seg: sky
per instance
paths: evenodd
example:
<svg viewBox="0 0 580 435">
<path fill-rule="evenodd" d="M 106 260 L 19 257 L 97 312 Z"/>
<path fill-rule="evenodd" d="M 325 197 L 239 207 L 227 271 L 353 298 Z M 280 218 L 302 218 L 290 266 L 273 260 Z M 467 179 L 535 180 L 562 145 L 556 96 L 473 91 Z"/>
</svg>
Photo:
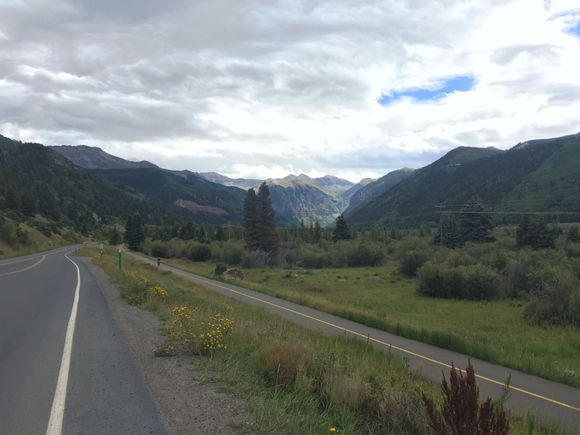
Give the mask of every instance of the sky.
<svg viewBox="0 0 580 435">
<path fill-rule="evenodd" d="M 98 146 L 111 153 L 128 159 L 149 160 L 167 168 L 219 172 L 234 177 L 274 178 L 297 172 L 317 176 L 328 173 L 356 181 L 366 177 L 377 177 L 397 168 L 424 166 L 457 146 L 510 148 L 519 142 L 580 132 L 580 3 L 576 0 L 279 0 L 98 0 L 0 0 L 0 134 L 21 140 L 50 144 L 82 144 Z"/>
</svg>

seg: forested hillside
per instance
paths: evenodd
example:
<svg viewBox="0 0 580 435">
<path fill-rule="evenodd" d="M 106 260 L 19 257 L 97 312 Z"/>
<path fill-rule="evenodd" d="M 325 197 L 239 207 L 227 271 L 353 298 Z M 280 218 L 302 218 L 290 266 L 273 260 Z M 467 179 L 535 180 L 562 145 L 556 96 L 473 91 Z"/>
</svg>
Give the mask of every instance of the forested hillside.
<svg viewBox="0 0 580 435">
<path fill-rule="evenodd" d="M 443 205 L 446 210 L 457 210 L 474 197 L 478 198 L 488 210 L 503 211 L 579 211 L 580 204 L 580 134 L 558 138 L 520 144 L 508 151 L 461 147 L 454 150 L 432 164 L 415 172 L 412 176 L 398 184 L 380 196 L 349 214 L 351 222 L 361 225 L 381 224 L 412 225 L 423 222 L 435 221 L 437 207 Z"/>
<path fill-rule="evenodd" d="M 158 168 L 137 168 L 138 169 L 89 170 L 90 174 L 119 186 L 127 186 L 133 189 L 142 196 L 153 199 L 163 204 L 182 207 L 190 211 L 192 219 L 200 222 L 213 223 L 221 223 L 225 222 L 242 223 L 242 209 L 245 192 L 239 188 L 223 186 L 206 180 L 193 172 L 183 171 L 178 173 Z"/>
<path fill-rule="evenodd" d="M 22 221 L 37 214 L 45 217 L 56 226 L 67 226 L 84 233 L 92 231 L 102 223 L 120 222 L 130 215 L 138 212 L 146 223 L 163 224 L 177 220 L 184 220 L 187 214 L 182 210 L 173 207 L 168 208 L 95 178 L 76 167 L 66 159 L 49 148 L 39 144 L 23 143 L 0 136 L 0 214 L 15 221 Z"/>
</svg>

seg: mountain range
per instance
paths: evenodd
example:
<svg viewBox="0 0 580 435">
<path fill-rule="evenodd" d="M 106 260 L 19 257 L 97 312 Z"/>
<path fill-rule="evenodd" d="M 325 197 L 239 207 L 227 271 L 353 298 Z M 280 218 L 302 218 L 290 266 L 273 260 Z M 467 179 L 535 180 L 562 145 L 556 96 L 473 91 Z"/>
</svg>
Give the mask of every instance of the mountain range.
<svg viewBox="0 0 580 435">
<path fill-rule="evenodd" d="M 323 225 L 332 224 L 338 215 L 348 207 L 350 197 L 360 186 L 347 180 L 329 175 L 317 178 L 311 178 L 304 174 L 288 176 L 284 178 L 263 180 L 255 179 L 231 178 L 215 172 L 204 172 L 198 173 L 185 170 L 179 171 L 163 169 L 147 161 L 134 162 L 110 155 L 98 147 L 78 146 L 53 146 L 51 148 L 91 174 L 115 185 L 129 187 L 139 193 L 164 204 L 169 204 L 187 209 L 195 214 L 196 220 L 212 222 L 227 221 L 238 223 L 242 221 L 241 211 L 245 190 L 252 188 L 256 189 L 265 181 L 270 188 L 273 206 L 280 225 L 295 225 L 301 221 L 310 222 L 318 221 Z"/>
<path fill-rule="evenodd" d="M 342 212 L 349 222 L 356 225 L 411 226 L 423 223 L 435 223 L 438 219 L 437 210 L 456 213 L 471 199 L 478 198 L 488 210 L 503 215 L 525 212 L 565 212 L 580 211 L 580 133 L 558 138 L 522 142 L 506 151 L 493 148 L 459 147 L 449 152 L 431 164 L 419 169 L 402 169 L 390 172 L 377 180 L 365 179 L 356 184 L 330 175 L 316 178 L 302 174 L 267 180 L 232 178 L 216 173 L 166 170 L 148 161 L 131 161 L 110 155 L 99 148 L 82 146 L 62 146 L 46 147 L 39 144 L 25 144 L 0 136 L 0 215 L 5 212 L 8 204 L 14 205 L 14 191 L 21 204 L 34 197 L 39 211 L 55 219 L 74 220 L 81 215 L 87 227 L 138 211 L 150 222 L 194 220 L 203 223 L 242 223 L 243 202 L 247 190 L 266 182 L 270 189 L 274 208 L 280 225 L 297 225 L 300 221 L 330 224 Z"/>
</svg>

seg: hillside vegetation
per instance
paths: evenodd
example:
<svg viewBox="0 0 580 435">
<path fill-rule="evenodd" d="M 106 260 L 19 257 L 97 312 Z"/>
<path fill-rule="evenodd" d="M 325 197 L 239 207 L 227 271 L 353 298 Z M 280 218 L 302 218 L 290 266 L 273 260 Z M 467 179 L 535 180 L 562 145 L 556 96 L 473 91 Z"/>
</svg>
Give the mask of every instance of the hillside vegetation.
<svg viewBox="0 0 580 435">
<path fill-rule="evenodd" d="M 348 214 L 350 221 L 359 225 L 379 224 L 383 225 L 408 226 L 424 222 L 434 222 L 438 220 L 436 212 L 438 206 L 444 205 L 446 210 L 456 210 L 474 197 L 479 198 L 488 211 L 580 211 L 580 134 L 555 139 L 531 142 L 517 146 L 508 151 L 461 147 L 454 150 L 432 164 L 415 172 L 412 176 L 396 185 L 378 197 Z"/>
<path fill-rule="evenodd" d="M 52 150 L 39 144 L 23 143 L 0 136 L 0 214 L 16 222 L 24 222 L 37 215 L 44 216 L 55 228 L 68 227 L 85 234 L 97 229 L 103 224 L 120 221 L 135 213 L 139 213 L 147 223 L 160 224 L 182 219 L 185 213 L 179 209 L 164 207 L 160 204 L 100 180 L 78 169 L 69 161 Z"/>
</svg>

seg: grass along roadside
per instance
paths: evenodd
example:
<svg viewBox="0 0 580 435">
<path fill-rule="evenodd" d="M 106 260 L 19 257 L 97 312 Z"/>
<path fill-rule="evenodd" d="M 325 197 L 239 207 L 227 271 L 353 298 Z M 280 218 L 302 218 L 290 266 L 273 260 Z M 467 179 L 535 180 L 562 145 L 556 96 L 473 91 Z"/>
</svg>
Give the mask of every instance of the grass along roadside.
<svg viewBox="0 0 580 435">
<path fill-rule="evenodd" d="M 462 353 L 576 387 L 580 387 L 580 332 L 579 328 L 531 325 L 521 316 L 526 303 L 520 300 L 468 301 L 428 298 L 417 294 L 414 280 L 404 277 L 391 266 L 377 268 L 354 268 L 299 270 L 287 270 L 274 268 L 244 269 L 244 280 L 231 283 L 323 311 L 385 331 Z M 163 262 L 214 279 L 215 263 L 170 259 Z"/>
<path fill-rule="evenodd" d="M 245 397 L 251 415 L 245 426 L 261 433 L 328 433 L 332 427 L 339 433 L 427 433 L 421 394 L 438 399 L 438 387 L 407 368 L 400 358 L 374 349 L 361 342 L 340 337 L 326 337 L 265 312 L 260 308 L 234 301 L 190 283 L 174 275 L 126 257 L 126 273 L 119 273 L 113 253 L 108 251 L 102 260 L 94 259 L 121 287 L 125 299 L 154 312 L 166 321 L 167 346 L 158 350 L 158 354 L 170 354 L 180 349 L 201 356 L 192 358 L 192 363 L 207 373 L 210 379 L 227 383 L 238 396 Z M 200 331 L 218 315 L 233 322 L 233 329 L 218 339 L 226 348 L 204 348 L 199 338 L 193 337 L 187 331 L 199 337 Z M 556 428 L 541 428 L 533 417 L 512 419 L 512 434 L 560 434 Z M 84 250 L 85 254 L 93 255 L 95 250 Z M 189 321 L 194 328 L 182 328 Z"/>
</svg>

